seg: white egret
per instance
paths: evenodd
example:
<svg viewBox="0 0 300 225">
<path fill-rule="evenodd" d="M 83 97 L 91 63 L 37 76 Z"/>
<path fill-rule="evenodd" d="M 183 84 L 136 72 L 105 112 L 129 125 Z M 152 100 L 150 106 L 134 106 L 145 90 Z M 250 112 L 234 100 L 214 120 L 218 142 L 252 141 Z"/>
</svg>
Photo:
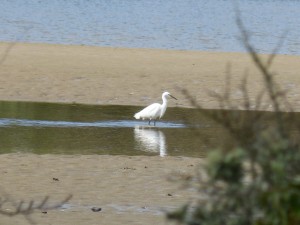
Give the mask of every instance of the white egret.
<svg viewBox="0 0 300 225">
<path fill-rule="evenodd" d="M 154 125 L 155 127 L 156 120 L 162 118 L 166 111 L 167 105 L 167 101 L 168 103 L 167 97 L 171 97 L 177 100 L 177 99 L 168 92 L 164 92 L 162 95 L 163 104 L 155 103 L 153 103 L 134 115 L 135 119 L 149 120 L 149 125 L 152 120 L 154 121 Z"/>
</svg>

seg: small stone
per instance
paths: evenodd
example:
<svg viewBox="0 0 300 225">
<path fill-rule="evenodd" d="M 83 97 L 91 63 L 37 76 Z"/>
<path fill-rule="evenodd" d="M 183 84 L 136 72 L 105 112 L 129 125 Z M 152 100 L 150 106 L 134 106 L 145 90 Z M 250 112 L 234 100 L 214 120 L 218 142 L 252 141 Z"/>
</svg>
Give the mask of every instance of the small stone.
<svg viewBox="0 0 300 225">
<path fill-rule="evenodd" d="M 102 209 L 103 208 L 97 207 L 93 207 L 90 209 L 94 212 L 100 212 Z"/>
</svg>

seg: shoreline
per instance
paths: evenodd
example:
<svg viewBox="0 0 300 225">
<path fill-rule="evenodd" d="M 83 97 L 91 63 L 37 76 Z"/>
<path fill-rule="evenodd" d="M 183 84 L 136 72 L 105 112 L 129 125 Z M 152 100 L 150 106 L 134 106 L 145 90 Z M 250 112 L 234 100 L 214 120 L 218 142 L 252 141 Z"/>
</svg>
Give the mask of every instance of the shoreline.
<svg viewBox="0 0 300 225">
<path fill-rule="evenodd" d="M 212 51 L 207 50 L 207 51 L 203 50 L 187 49 L 177 49 L 173 48 L 173 49 L 162 48 L 138 47 L 134 47 L 114 46 L 105 46 L 97 45 L 77 44 L 73 44 L 55 43 L 35 42 L 22 42 L 16 41 L 18 42 L 6 41 L 0 41 L 0 44 L 15 45 L 15 44 L 26 45 L 46 45 L 60 47 L 64 46 L 67 47 L 80 47 L 101 48 L 106 49 L 104 48 L 111 49 L 126 49 L 139 50 L 168 51 L 186 52 L 205 53 L 228 54 L 226 53 L 233 54 L 247 54 L 247 52 L 245 51 L 218 51 L 210 50 Z M 278 53 L 277 56 L 289 56 L 300 57 L 300 55 L 296 54 Z M 272 54 L 270 53 L 261 53 L 258 55 L 263 55 L 267 56 Z"/>
<path fill-rule="evenodd" d="M 242 94 L 238 89 L 247 70 L 248 72 L 249 97 L 253 99 L 261 90 L 263 83 L 259 73 L 246 53 L 226 53 L 173 50 L 143 49 L 133 49 L 91 46 L 61 45 L 21 43 L 0 43 L 0 51 L 3 56 L 7 50 L 7 55 L 0 68 L 0 99 L 7 101 L 20 101 L 87 104 L 100 105 L 127 105 L 144 106 L 156 101 L 161 102 L 161 93 L 166 90 L 180 100 L 175 102 L 170 101 L 170 106 L 183 107 L 192 107 L 186 96 L 182 93 L 182 89 L 186 89 L 204 109 L 220 109 L 219 103 L 207 93 L 210 91 L 222 93 L 224 89 L 229 65 L 230 69 L 233 101 L 242 102 Z M 287 97 L 295 106 L 295 111 L 300 111 L 300 103 L 297 99 L 300 95 L 299 87 L 300 81 L 300 68 L 298 64 L 300 56 L 277 55 L 274 60 L 272 71 L 276 71 L 276 80 L 281 84 L 283 88 L 289 90 Z M 268 110 L 272 110 L 272 106 L 268 106 L 269 102 L 264 102 Z"/>
</svg>

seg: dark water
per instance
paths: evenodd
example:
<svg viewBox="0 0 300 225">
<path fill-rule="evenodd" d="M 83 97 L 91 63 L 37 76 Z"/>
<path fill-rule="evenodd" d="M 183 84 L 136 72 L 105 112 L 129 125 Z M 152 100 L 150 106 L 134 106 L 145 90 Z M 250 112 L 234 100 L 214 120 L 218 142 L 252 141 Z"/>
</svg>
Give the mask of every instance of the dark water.
<svg viewBox="0 0 300 225">
<path fill-rule="evenodd" d="M 80 0 L 56 0 L 48 1 L 26 0 L 2 0 L 0 18 L 0 41 L 7 41 L 36 42 L 49 43 L 105 46 L 122 47 L 154 48 L 217 51 L 235 51 L 240 52 L 244 50 L 238 39 L 240 35 L 235 22 L 235 10 L 233 2 L 238 2 L 242 18 L 246 26 L 251 32 L 251 40 L 259 52 L 270 54 L 281 37 L 286 34 L 285 42 L 278 53 L 300 55 L 300 31 L 299 27 L 300 21 L 300 1 L 290 0 L 247 0 L 242 1 L 234 0 L 157 0 L 153 1 L 141 0 L 124 1 L 120 0 L 90 0 L 86 1 Z"/>
<path fill-rule="evenodd" d="M 223 143 L 220 137 L 222 129 L 214 124 L 206 118 L 200 115 L 196 110 L 192 109 L 168 108 L 164 120 L 157 122 L 156 127 L 149 127 L 145 121 L 138 121 L 133 118 L 133 114 L 142 108 L 141 107 L 123 106 L 96 106 L 41 103 L 11 102 L 0 102 L 0 149 L 1 153 L 21 152 L 27 152 L 41 154 L 89 154 L 130 155 L 162 155 L 185 156 L 200 157 L 205 155 L 207 150 L 215 144 Z M 208 145 L 208 141 L 213 144 Z"/>
</svg>

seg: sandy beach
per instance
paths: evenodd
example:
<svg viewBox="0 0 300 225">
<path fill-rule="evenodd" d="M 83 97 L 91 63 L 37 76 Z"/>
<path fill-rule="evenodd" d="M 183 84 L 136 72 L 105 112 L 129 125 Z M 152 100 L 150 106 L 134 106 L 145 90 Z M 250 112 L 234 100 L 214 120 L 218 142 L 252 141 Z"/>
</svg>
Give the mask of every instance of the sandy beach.
<svg viewBox="0 0 300 225">
<path fill-rule="evenodd" d="M 238 88 L 247 70 L 250 98 L 254 99 L 263 86 L 262 78 L 246 53 L 222 53 L 144 49 L 131 49 L 79 46 L 68 46 L 40 44 L 8 43 L 0 43 L 0 100 L 50 102 L 96 104 L 135 105 L 144 106 L 155 101 L 160 101 L 161 93 L 166 89 L 180 100 L 169 102 L 172 107 L 191 107 L 189 100 L 180 91 L 185 88 L 204 108 L 218 108 L 220 103 L 208 95 L 208 91 L 223 92 L 226 78 L 226 71 L 229 64 L 232 81 L 232 97 L 237 102 L 242 100 L 242 95 Z M 150 225 L 155 224 L 170 224 L 166 221 L 164 212 L 180 206 L 191 199 L 197 190 L 182 188 L 179 182 L 170 182 L 170 176 L 175 173 L 189 176 L 194 173 L 197 167 L 203 163 L 203 159 L 180 157 L 166 157 L 87 155 L 40 155 L 15 153 L 0 155 L 0 163 L 2 178 L 0 187 L 1 194 L 16 202 L 23 200 L 28 203 L 31 199 L 38 202 L 45 196 L 50 196 L 50 202 L 57 202 L 72 193 L 72 199 L 60 209 L 44 212 L 37 210 L 30 217 L 38 224 L 103 224 L 107 225 L 128 224 Z M 278 55 L 275 59 L 272 69 L 276 74 L 276 78 L 283 88 L 288 90 L 287 97 L 296 111 L 300 111 L 299 91 L 300 79 L 300 71 L 299 56 Z M 30 224 L 23 216 L 9 217 L 1 216 L 2 224 Z M 1 209 L 12 210 L 10 204 L 3 204 Z M 92 212 L 91 207 L 101 207 L 101 212 Z M 264 102 L 268 110 L 273 109 L 269 102 Z"/>
<path fill-rule="evenodd" d="M 208 91 L 223 93 L 226 79 L 226 72 L 230 66 L 232 93 L 232 99 L 237 102 L 242 100 L 243 96 L 238 88 L 247 70 L 250 99 L 254 99 L 263 87 L 262 77 L 246 53 L 221 53 L 207 52 L 143 49 L 132 49 L 78 46 L 49 45 L 45 44 L 0 43 L 0 53 L 5 59 L 0 67 L 0 99 L 12 101 L 27 101 L 77 103 L 92 104 L 139 105 L 143 106 L 156 101 L 161 101 L 161 93 L 166 90 L 177 97 L 180 101 L 170 103 L 170 106 L 191 107 L 189 100 L 182 94 L 181 89 L 187 89 L 197 102 L 205 108 L 218 108 L 219 104 L 215 99 L 209 96 Z M 276 75 L 276 79 L 283 89 L 289 90 L 287 96 L 294 106 L 294 110 L 300 111 L 299 90 L 300 78 L 299 73 L 300 69 L 299 56 L 278 55 L 275 59 L 272 69 Z M 272 106 L 265 102 L 266 110 L 271 110 Z"/>
</svg>

